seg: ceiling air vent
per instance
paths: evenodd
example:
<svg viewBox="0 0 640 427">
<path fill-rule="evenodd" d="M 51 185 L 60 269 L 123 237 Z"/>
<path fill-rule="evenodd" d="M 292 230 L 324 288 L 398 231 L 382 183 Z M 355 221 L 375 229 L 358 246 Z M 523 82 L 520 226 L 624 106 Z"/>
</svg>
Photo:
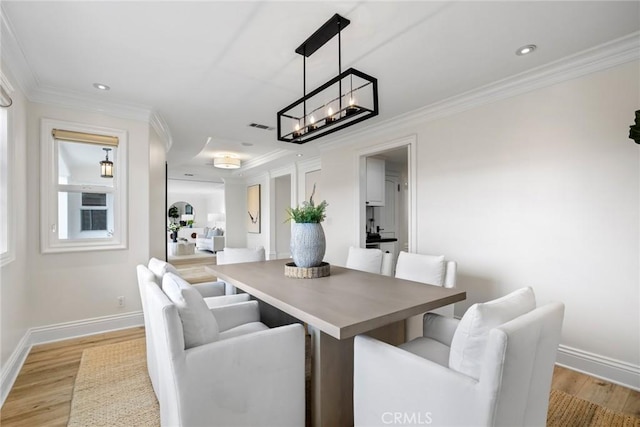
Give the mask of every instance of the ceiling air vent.
<svg viewBox="0 0 640 427">
<path fill-rule="evenodd" d="M 272 127 L 266 125 L 255 123 L 250 123 L 249 126 L 252 127 L 264 130 L 270 130 L 270 131 L 275 129 L 276 128 Z"/>
</svg>

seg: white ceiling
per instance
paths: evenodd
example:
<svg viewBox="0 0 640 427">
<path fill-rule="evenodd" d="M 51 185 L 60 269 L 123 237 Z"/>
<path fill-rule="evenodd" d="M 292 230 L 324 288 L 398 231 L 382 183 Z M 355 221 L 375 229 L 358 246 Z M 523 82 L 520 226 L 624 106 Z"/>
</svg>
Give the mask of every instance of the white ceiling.
<svg viewBox="0 0 640 427">
<path fill-rule="evenodd" d="M 352 66 L 379 79 L 380 116 L 355 126 L 364 127 L 569 56 L 640 30 L 640 1 L 434 2 L 430 1 L 292 2 L 145 1 L 141 2 L 59 1 L 34 2 L 2 1 L 4 19 L 15 39 L 2 41 L 4 45 L 17 41 L 17 46 L 3 48 L 3 62 L 13 65 L 18 55 L 25 66 L 17 73 L 27 94 L 39 92 L 70 95 L 88 102 L 107 103 L 156 112 L 167 124 L 174 142 L 168 156 L 170 177 L 181 177 L 190 172 L 198 180 L 216 180 L 234 173 L 212 168 L 212 156 L 232 151 L 248 166 L 299 154 L 314 155 L 318 144 L 314 141 L 301 146 L 276 141 L 276 132 L 248 127 L 253 122 L 276 127 L 276 112 L 302 96 L 302 58 L 293 50 L 336 12 L 352 20 L 342 34 L 342 69 Z M 337 75 L 337 45 L 334 39 L 307 60 L 307 88 L 313 88 Z M 531 43 L 538 45 L 538 50 L 530 56 L 515 56 L 516 48 Z M 98 91 L 91 85 L 97 81 L 111 86 L 108 92 Z"/>
</svg>

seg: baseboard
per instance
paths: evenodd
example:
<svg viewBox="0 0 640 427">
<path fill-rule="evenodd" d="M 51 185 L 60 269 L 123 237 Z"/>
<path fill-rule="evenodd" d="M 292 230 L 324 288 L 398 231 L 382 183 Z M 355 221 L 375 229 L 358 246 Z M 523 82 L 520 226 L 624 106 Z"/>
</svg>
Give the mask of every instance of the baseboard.
<svg viewBox="0 0 640 427">
<path fill-rule="evenodd" d="M 557 364 L 564 367 L 632 389 L 640 392 L 640 366 L 621 361 L 563 345 L 559 345 L 557 360 Z"/>
<path fill-rule="evenodd" d="M 0 379 L 0 407 L 4 404 L 6 398 L 22 367 L 31 348 L 29 341 L 29 331 L 27 331 L 18 344 L 7 361 L 5 365 L 2 366 L 2 373 Z"/>
<path fill-rule="evenodd" d="M 21 339 L 7 362 L 2 368 L 2 374 L 0 380 L 0 406 L 3 404 L 21 369 L 32 346 L 34 345 L 63 340 L 141 326 L 145 323 L 141 311 L 127 313 L 100 317 L 39 327 L 30 328 Z"/>
</svg>

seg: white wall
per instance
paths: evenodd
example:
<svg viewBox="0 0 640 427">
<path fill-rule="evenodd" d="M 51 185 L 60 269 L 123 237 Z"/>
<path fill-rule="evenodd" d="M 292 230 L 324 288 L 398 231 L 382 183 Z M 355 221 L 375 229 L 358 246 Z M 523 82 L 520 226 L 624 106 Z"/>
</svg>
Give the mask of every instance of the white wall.
<svg viewBox="0 0 640 427">
<path fill-rule="evenodd" d="M 225 243 L 226 247 L 246 247 L 247 244 L 246 239 L 246 219 L 247 215 L 246 208 L 246 185 L 243 180 L 228 178 L 225 181 L 225 189 L 224 193 L 226 212 L 226 220 Z"/>
<path fill-rule="evenodd" d="M 15 90 L 11 95 L 13 102 L 9 112 L 10 125 L 9 130 L 9 142 L 13 148 L 12 176 L 13 202 L 10 206 L 10 212 L 13 218 L 10 218 L 13 234 L 15 254 L 16 259 L 0 268 L 0 364 L 4 376 L 7 363 L 31 324 L 30 310 L 29 306 L 30 300 L 29 280 L 27 270 L 31 268 L 27 261 L 27 241 L 29 237 L 36 238 L 37 234 L 26 230 L 39 223 L 36 215 L 33 223 L 24 220 L 25 214 L 28 210 L 27 201 L 27 166 L 28 162 L 27 151 L 27 101 L 17 86 L 5 64 L 3 64 L 3 73 L 10 79 Z M 3 395 L 8 391 L 2 390 Z"/>
<path fill-rule="evenodd" d="M 149 233 L 149 256 L 161 259 L 165 259 L 166 251 L 166 240 L 164 231 L 166 227 L 167 214 L 165 210 L 165 191 L 166 193 L 165 176 L 166 145 L 151 126 L 149 128 L 149 198 L 149 221 L 148 225 Z"/>
<path fill-rule="evenodd" d="M 480 107 L 445 118 L 394 130 L 389 128 L 350 138 L 351 147 L 341 149 L 340 140 L 322 155 L 322 191 L 329 204 L 325 229 L 327 237 L 327 261 L 342 265 L 349 245 L 355 244 L 353 230 L 356 225 L 356 152 L 364 147 L 380 144 L 412 134 L 417 134 L 417 211 L 417 252 L 444 255 L 459 262 L 458 286 L 467 291 L 467 301 L 456 305 L 456 314 L 461 316 L 470 304 L 491 299 L 523 286 L 533 286 L 540 304 L 557 299 L 567 304 L 562 339 L 563 346 L 636 371 L 640 365 L 640 228 L 640 148 L 628 138 L 628 129 L 640 104 L 639 64 L 634 62 Z"/>
<path fill-rule="evenodd" d="M 288 219 L 286 208 L 291 207 L 292 187 L 292 179 L 291 175 L 283 175 L 274 179 L 274 190 L 275 194 L 274 201 L 275 206 L 274 213 L 274 220 L 275 236 L 272 236 L 272 240 L 275 240 L 275 258 L 290 258 L 291 225 Z"/>
<path fill-rule="evenodd" d="M 28 285 L 29 289 L 29 317 L 31 326 L 49 325 L 58 323 L 137 311 L 141 309 L 137 285 L 135 267 L 139 263 L 146 263 L 149 257 L 150 185 L 149 125 L 145 122 L 116 118 L 107 115 L 34 103 L 30 105 L 28 113 L 28 129 L 27 150 L 28 199 L 24 219 L 29 225 L 27 239 L 28 243 L 27 254 L 29 261 Z M 128 132 L 129 140 L 128 188 L 129 230 L 128 248 L 124 250 L 92 251 L 78 253 L 40 254 L 39 235 L 40 151 L 40 120 L 45 117 L 55 119 L 123 129 Z M 126 301 L 125 308 L 118 308 L 117 296 L 124 296 Z"/>
</svg>

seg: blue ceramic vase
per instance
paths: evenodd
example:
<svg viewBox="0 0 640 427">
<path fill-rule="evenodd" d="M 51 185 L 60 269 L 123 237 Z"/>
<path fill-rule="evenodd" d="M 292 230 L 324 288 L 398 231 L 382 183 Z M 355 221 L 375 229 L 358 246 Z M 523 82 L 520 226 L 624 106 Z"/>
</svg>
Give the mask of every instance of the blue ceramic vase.
<svg viewBox="0 0 640 427">
<path fill-rule="evenodd" d="M 320 223 L 294 223 L 292 229 L 290 248 L 291 254 L 294 262 L 297 267 L 307 268 L 319 266 L 323 260 L 326 248 L 325 236 L 322 227 Z"/>
</svg>

